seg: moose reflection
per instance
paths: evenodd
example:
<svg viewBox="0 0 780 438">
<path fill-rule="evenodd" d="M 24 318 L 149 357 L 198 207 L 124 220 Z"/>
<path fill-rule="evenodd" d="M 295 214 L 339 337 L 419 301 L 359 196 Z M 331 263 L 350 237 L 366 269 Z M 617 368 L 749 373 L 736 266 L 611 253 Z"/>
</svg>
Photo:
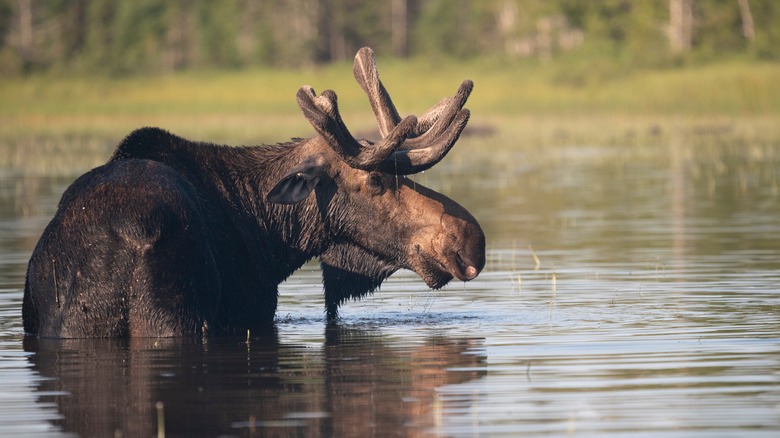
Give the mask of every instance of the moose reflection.
<svg viewBox="0 0 780 438">
<path fill-rule="evenodd" d="M 24 343 L 34 370 L 42 376 L 38 388 L 40 404 L 54 403 L 62 416 L 54 425 L 82 436 L 154 436 L 157 432 L 156 402 L 163 402 L 166 436 L 216 436 L 221 434 L 244 436 L 373 436 L 384 430 L 396 435 L 411 436 L 426 435 L 435 424 L 441 406 L 437 404 L 435 389 L 442 385 L 466 382 L 482 376 L 486 358 L 474 352 L 483 342 L 478 339 L 429 338 L 419 345 L 394 345 L 376 332 L 331 325 L 326 329 L 324 345 L 320 348 L 280 344 L 276 335 L 250 339 L 214 337 L 204 341 L 191 338 L 153 339 L 114 339 L 52 340 L 27 338 Z"/>
</svg>

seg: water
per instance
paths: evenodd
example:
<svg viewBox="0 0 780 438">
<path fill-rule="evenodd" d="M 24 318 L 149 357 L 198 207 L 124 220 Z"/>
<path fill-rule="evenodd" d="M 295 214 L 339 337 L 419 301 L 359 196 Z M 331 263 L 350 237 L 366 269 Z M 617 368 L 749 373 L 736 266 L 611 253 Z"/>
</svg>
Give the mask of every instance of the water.
<svg viewBox="0 0 780 438">
<path fill-rule="evenodd" d="M 482 223 L 488 237 L 488 265 L 477 280 L 429 292 L 413 273 L 399 272 L 375 296 L 344 306 L 340 324 L 326 326 L 317 264 L 308 265 L 283 285 L 276 333 L 202 340 L 38 341 L 23 338 L 20 311 L 26 259 L 62 192 L 73 178 L 5 172 L 0 179 L 0 436 L 154 436 L 162 426 L 168 436 L 703 436 L 778 436 L 780 429 L 780 211 L 777 183 L 780 166 L 780 144 L 748 144 L 673 138 L 655 145 L 570 146 L 547 149 L 494 147 L 493 140 L 465 139 L 447 161 L 416 179 L 449 194 L 468 207 Z"/>
</svg>

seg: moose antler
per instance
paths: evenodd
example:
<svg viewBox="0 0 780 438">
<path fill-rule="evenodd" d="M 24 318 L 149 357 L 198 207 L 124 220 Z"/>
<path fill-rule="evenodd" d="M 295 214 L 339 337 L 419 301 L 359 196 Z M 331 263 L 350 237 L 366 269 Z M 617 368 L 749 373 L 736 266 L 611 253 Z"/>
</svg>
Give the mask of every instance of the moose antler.
<svg viewBox="0 0 780 438">
<path fill-rule="evenodd" d="M 377 119 L 380 135 L 384 138 L 399 123 L 401 119 L 388 93 L 379 78 L 378 72 L 373 52 L 370 48 L 365 47 L 360 49 L 356 55 L 354 63 L 353 71 L 355 78 L 368 97 L 373 110 Z"/>
<path fill-rule="evenodd" d="M 318 97 L 312 87 L 306 86 L 300 88 L 296 96 L 298 104 L 305 116 L 316 130 L 327 142 L 351 167 L 364 170 L 375 170 L 390 157 L 414 131 L 418 119 L 414 116 L 410 116 L 393 125 L 391 129 L 380 142 L 372 144 L 366 141 L 360 142 L 354 138 L 345 125 L 338 111 L 337 98 L 336 93 L 328 89 Z"/>
<path fill-rule="evenodd" d="M 463 108 L 473 88 L 473 83 L 467 80 L 462 83 L 454 97 L 444 99 L 435 105 L 420 117 L 410 138 L 405 141 L 398 150 L 391 153 L 388 160 L 382 162 L 380 168 L 390 173 L 411 174 L 428 169 L 441 160 L 452 147 L 467 124 L 470 114 L 468 110 Z M 353 70 L 355 78 L 367 95 L 376 117 L 381 136 L 386 139 L 400 125 L 401 119 L 387 91 L 379 78 L 373 51 L 366 47 L 359 50 L 356 56 Z"/>
<path fill-rule="evenodd" d="M 320 135 L 351 167 L 364 170 L 379 169 L 388 173 L 411 174 L 426 170 L 440 161 L 454 145 L 468 122 L 470 112 L 463 107 L 473 88 L 473 83 L 467 80 L 462 83 L 455 96 L 445 98 L 422 115 L 419 120 L 414 115 L 401 119 L 387 91 L 379 78 L 373 51 L 369 48 L 362 48 L 356 55 L 354 67 L 355 78 L 366 93 L 376 116 L 382 140 L 375 144 L 365 140 L 356 140 L 344 124 L 339 113 L 336 94 L 328 89 L 318 97 L 311 87 L 305 85 L 297 93 L 297 101 L 305 116 Z"/>
</svg>

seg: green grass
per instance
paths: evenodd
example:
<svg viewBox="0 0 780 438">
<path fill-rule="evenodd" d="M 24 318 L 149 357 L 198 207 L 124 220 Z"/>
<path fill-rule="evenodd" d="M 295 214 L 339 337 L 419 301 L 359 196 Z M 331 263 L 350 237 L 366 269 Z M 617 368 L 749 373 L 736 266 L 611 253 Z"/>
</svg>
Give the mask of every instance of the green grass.
<svg viewBox="0 0 780 438">
<path fill-rule="evenodd" d="M 444 96 L 452 95 L 464 78 L 473 79 L 476 86 L 467 106 L 472 110 L 472 126 L 490 127 L 499 134 L 491 144 L 512 148 L 564 143 L 637 142 L 685 131 L 714 131 L 780 140 L 780 88 L 775 83 L 780 74 L 780 65 L 734 60 L 690 67 L 632 71 L 605 62 L 526 62 L 491 59 L 462 63 L 440 60 L 402 62 L 379 58 L 381 76 L 402 114 L 421 113 Z M 313 135 L 313 131 L 296 106 L 294 95 L 302 84 L 311 85 L 319 92 L 329 88 L 337 91 L 342 115 L 354 133 L 373 129 L 373 115 L 362 92 L 352 77 L 351 64 L 338 64 L 325 67 L 296 70 L 250 70 L 234 72 L 195 72 L 121 78 L 39 75 L 0 81 L 0 167 L 39 167 L 39 162 L 92 151 L 97 155 L 96 162 L 103 162 L 115 143 L 134 128 L 151 125 L 163 127 L 186 137 L 230 144 L 257 144 L 284 141 L 291 137 Z"/>
</svg>

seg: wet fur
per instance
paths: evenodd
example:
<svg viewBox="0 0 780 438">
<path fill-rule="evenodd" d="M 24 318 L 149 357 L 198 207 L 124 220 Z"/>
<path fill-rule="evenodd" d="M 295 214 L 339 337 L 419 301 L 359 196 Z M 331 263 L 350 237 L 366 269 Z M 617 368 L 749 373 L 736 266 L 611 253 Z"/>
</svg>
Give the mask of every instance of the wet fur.
<svg viewBox="0 0 780 438">
<path fill-rule="evenodd" d="M 270 183 L 281 176 L 287 162 L 296 160 L 296 143 L 264 147 L 234 148 L 191 142 L 155 128 L 144 128 L 131 133 L 118 147 L 110 162 L 78 178 L 64 193 L 54 218 L 44 231 L 29 263 L 23 305 L 24 331 L 46 337 L 178 336 L 206 331 L 231 332 L 271 325 L 277 305 L 277 285 L 324 247 L 322 223 L 313 198 L 294 206 L 268 205 L 262 201 Z"/>
<path fill-rule="evenodd" d="M 433 289 L 448 283 L 465 259 L 480 271 L 484 265 L 484 236 L 475 219 L 453 200 L 401 177 L 350 168 L 320 137 L 271 146 L 231 147 L 189 141 L 157 128 L 141 128 L 122 140 L 109 162 L 79 177 L 64 193 L 54 217 L 44 231 L 29 261 L 22 309 L 25 332 L 43 337 L 78 338 L 101 337 L 162 337 L 264 330 L 274 322 L 279 284 L 311 258 L 321 256 L 327 317 L 335 320 L 340 304 L 375 291 L 388 276 L 402 268 L 414 270 Z"/>
</svg>

